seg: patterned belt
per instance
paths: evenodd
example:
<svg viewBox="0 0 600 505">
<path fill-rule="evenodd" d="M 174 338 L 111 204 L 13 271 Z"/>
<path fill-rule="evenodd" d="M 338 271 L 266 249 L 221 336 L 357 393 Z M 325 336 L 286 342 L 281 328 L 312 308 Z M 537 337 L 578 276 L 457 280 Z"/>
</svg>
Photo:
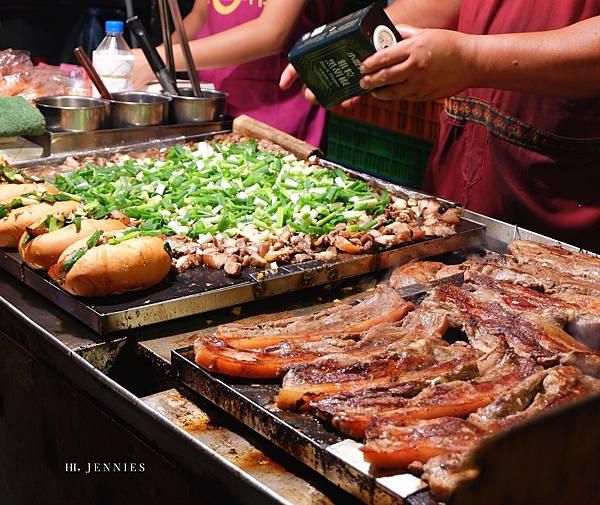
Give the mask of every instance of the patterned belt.
<svg viewBox="0 0 600 505">
<path fill-rule="evenodd" d="M 446 100 L 445 111 L 448 116 L 455 119 L 470 121 L 483 125 L 491 134 L 514 144 L 545 154 L 564 154 L 587 155 L 600 154 L 600 138 L 578 139 L 559 136 L 542 130 L 519 119 L 502 112 L 491 104 L 475 98 L 452 97 Z"/>
</svg>

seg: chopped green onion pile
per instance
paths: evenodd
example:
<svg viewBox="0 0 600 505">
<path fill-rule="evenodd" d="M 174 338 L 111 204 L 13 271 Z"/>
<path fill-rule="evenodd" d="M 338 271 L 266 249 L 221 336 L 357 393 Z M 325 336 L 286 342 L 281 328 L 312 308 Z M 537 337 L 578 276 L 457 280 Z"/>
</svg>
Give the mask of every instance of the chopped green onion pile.
<svg viewBox="0 0 600 505">
<path fill-rule="evenodd" d="M 140 159 L 100 167 L 89 164 L 74 172 L 57 176 L 54 182 L 60 190 L 79 195 L 85 200 L 85 211 L 98 219 L 118 209 L 131 218 L 141 220 L 140 229 L 160 231 L 168 235 L 179 234 L 195 238 L 204 235 L 246 236 L 251 239 L 265 239 L 279 234 L 286 225 L 292 231 L 321 235 L 328 233 L 339 223 L 353 224 L 363 230 L 374 226 L 372 219 L 383 212 L 389 201 L 388 194 L 379 194 L 364 182 L 351 178 L 341 170 L 334 171 L 298 160 L 293 155 L 277 154 L 259 150 L 255 141 L 233 144 L 211 144 L 203 142 L 190 148 L 175 146 L 168 151 L 164 160 Z M 371 217 L 365 226 L 356 224 L 365 221 L 365 216 Z"/>
</svg>

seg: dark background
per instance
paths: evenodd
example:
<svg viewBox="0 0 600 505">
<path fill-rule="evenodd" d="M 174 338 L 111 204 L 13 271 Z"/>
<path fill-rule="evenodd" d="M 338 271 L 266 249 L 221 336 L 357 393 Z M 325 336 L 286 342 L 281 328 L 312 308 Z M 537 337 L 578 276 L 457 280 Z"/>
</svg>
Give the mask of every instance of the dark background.
<svg viewBox="0 0 600 505">
<path fill-rule="evenodd" d="M 72 53 L 73 48 L 80 44 L 90 55 L 104 36 L 104 23 L 107 19 L 126 20 L 125 0 L 0 0 L 0 49 L 11 48 L 29 50 L 35 64 L 41 61 L 56 65 L 63 62 L 76 63 Z M 134 14 L 140 17 L 156 45 L 162 41 L 160 34 L 160 24 L 156 0 L 132 0 Z M 371 3 L 373 0 L 346 0 L 345 10 L 349 13 Z M 184 17 L 193 6 L 193 0 L 178 0 Z M 130 46 L 134 46 L 125 29 L 126 39 Z"/>
<path fill-rule="evenodd" d="M 72 53 L 73 48 L 80 44 L 89 53 L 96 47 L 104 36 L 104 22 L 108 19 L 123 20 L 127 18 L 124 0 L 0 0 L 0 49 L 11 48 L 29 50 L 35 63 L 42 61 L 51 64 L 58 64 L 62 62 L 76 63 Z M 134 14 L 140 17 L 156 43 L 160 42 L 160 23 L 155 0 L 132 0 Z M 193 5 L 193 0 L 179 0 L 184 17 Z M 130 37 L 125 29 L 126 40 L 132 46 Z"/>
</svg>

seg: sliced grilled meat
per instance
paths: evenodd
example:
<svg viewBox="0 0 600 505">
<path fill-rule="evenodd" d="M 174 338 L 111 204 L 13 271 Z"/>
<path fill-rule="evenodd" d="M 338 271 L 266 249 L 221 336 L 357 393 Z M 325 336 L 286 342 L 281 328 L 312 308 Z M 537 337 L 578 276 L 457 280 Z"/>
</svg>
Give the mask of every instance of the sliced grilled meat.
<svg viewBox="0 0 600 505">
<path fill-rule="evenodd" d="M 445 308 L 455 308 L 463 317 L 463 325 L 472 345 L 482 351 L 489 352 L 501 345 L 504 340 L 513 348 L 518 355 L 526 357 L 531 356 L 542 365 L 558 364 L 561 356 L 573 352 L 592 353 L 589 349 L 578 342 L 560 328 L 542 316 L 533 312 L 521 312 L 510 310 L 507 304 L 499 303 L 482 292 L 472 293 L 452 285 L 436 287 L 432 294 L 432 298 L 441 302 Z"/>
<path fill-rule="evenodd" d="M 201 336 L 195 343 L 196 362 L 206 368 L 229 375 L 259 378 L 276 377 L 284 373 L 289 365 L 311 361 L 320 356 L 351 348 L 364 337 L 369 329 L 385 322 L 401 320 L 415 306 L 403 300 L 395 291 L 385 287 L 380 287 L 372 294 L 355 305 L 343 304 L 308 316 L 288 317 L 262 324 L 254 325 L 231 324 L 219 327 L 213 336 Z"/>
<path fill-rule="evenodd" d="M 302 408 L 311 400 L 315 401 L 329 395 L 345 392 L 352 392 L 371 387 L 387 386 L 401 382 L 428 380 L 442 376 L 456 374 L 470 363 L 474 363 L 480 353 L 465 345 L 449 345 L 441 339 L 415 336 L 405 332 L 400 328 L 393 329 L 386 325 L 380 325 L 369 332 L 373 337 L 375 332 L 382 332 L 379 342 L 376 338 L 366 338 L 351 351 L 322 357 L 310 363 L 292 367 L 285 376 L 278 397 L 278 407 L 287 409 Z"/>
<path fill-rule="evenodd" d="M 527 264 L 549 269 L 577 278 L 596 282 L 600 282 L 600 258 L 594 257 L 590 255 L 571 251 L 558 247 L 551 246 L 531 241 L 520 240 L 512 242 L 509 246 L 508 250 L 519 264 Z"/>
<path fill-rule="evenodd" d="M 441 417 L 433 420 L 422 420 L 406 426 L 390 421 L 383 421 L 371 425 L 367 433 L 367 443 L 363 446 L 364 459 L 378 468 L 389 469 L 401 469 L 416 461 L 425 462 L 436 456 L 443 454 L 458 454 L 466 452 L 477 444 L 486 433 L 463 419 L 452 417 Z"/>
<path fill-rule="evenodd" d="M 414 261 L 398 267 L 393 271 L 390 277 L 389 283 L 392 288 L 397 289 L 417 284 L 426 284 L 435 280 L 437 272 L 445 265 L 439 262 L 425 261 Z"/>
<path fill-rule="evenodd" d="M 379 392 L 379 401 L 370 410 L 364 409 L 364 403 L 373 403 L 372 395 L 367 392 L 366 402 L 361 401 L 364 395 L 359 392 L 345 405 L 337 405 L 337 411 L 332 419 L 332 424 L 343 432 L 356 437 L 362 437 L 370 421 L 375 423 L 391 421 L 399 425 L 407 424 L 419 420 L 450 416 L 463 417 L 490 403 L 499 395 L 518 384 L 526 377 L 540 370 L 531 360 L 518 357 L 509 349 L 486 374 L 467 380 L 457 380 L 428 386 L 412 397 L 390 394 L 383 390 Z"/>
</svg>

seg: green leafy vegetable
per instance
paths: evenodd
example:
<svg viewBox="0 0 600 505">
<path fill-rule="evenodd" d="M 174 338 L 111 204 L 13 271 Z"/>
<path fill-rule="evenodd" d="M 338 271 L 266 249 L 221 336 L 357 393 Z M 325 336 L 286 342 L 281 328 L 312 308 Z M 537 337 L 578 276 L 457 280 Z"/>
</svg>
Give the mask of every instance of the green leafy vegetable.
<svg viewBox="0 0 600 505">
<path fill-rule="evenodd" d="M 180 234 L 195 238 L 206 234 L 241 235 L 253 239 L 277 235 L 284 227 L 315 235 L 328 233 L 339 223 L 355 224 L 370 221 L 382 213 L 389 202 L 387 193 L 380 194 L 365 182 L 351 178 L 342 170 L 334 170 L 297 160 L 294 156 L 260 150 L 255 141 L 226 144 L 202 142 L 193 147 L 175 146 L 168 151 L 163 160 L 137 159 L 101 167 L 90 164 L 76 171 L 58 176 L 54 182 L 61 191 L 78 195 L 85 200 L 85 211 L 99 219 L 119 209 L 132 219 L 140 220 L 139 229 L 157 231 L 169 235 Z"/>
</svg>

